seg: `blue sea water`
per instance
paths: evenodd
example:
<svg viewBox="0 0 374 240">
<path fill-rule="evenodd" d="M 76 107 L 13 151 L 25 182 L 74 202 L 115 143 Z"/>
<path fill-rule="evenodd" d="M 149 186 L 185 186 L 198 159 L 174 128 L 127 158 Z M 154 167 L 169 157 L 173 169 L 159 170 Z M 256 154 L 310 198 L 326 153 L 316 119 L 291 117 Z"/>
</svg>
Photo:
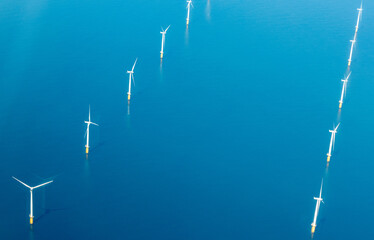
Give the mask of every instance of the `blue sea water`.
<svg viewBox="0 0 374 240">
<path fill-rule="evenodd" d="M 342 79 L 347 73 L 347 61 L 360 1 L 316 0 L 287 1 L 273 0 L 194 0 L 189 27 L 186 29 L 186 3 L 182 0 L 129 1 L 109 0 L 56 1 L 46 0 L 3 0 L 0 4 L 0 233 L 0 239 L 293 239 L 310 239 L 310 229 L 321 179 L 324 178 L 323 198 L 314 239 L 369 239 L 373 238 L 374 164 L 372 154 L 374 130 L 373 120 L 374 62 L 373 2 L 365 1 L 363 15 L 353 54 L 352 71 L 342 111 L 337 111 Z M 35 225 L 31 228 L 28 222 L 29 206 L 29 191 L 10 177 L 15 176 L 31 186 L 53 179 L 53 183 L 44 188 L 34 190 Z M 326 167 L 326 155 L 330 138 L 328 130 L 341 121 L 330 166 Z M 91 126 L 90 153 L 86 159 L 84 138 L 89 104 L 92 118 L 100 127 Z M 138 56 L 132 100 L 127 102 L 128 71 Z M 161 37 L 160 30 L 170 25 L 166 38 L 164 59 L 161 63 L 159 57 Z"/>
</svg>

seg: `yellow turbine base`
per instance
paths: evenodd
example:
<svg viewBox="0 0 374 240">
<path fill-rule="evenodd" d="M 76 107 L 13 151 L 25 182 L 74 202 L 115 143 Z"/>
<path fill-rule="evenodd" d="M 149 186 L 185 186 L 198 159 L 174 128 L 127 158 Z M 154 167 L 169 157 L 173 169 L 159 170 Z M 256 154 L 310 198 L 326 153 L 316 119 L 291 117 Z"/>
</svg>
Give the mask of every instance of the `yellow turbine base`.
<svg viewBox="0 0 374 240">
<path fill-rule="evenodd" d="M 30 223 L 32 226 L 33 222 L 33 217 L 30 217 Z"/>
<path fill-rule="evenodd" d="M 189 24 L 189 20 L 188 18 L 186 24 L 188 25 Z"/>
<path fill-rule="evenodd" d="M 327 162 L 330 162 L 330 157 L 332 156 L 328 156 L 327 158 Z"/>
<path fill-rule="evenodd" d="M 348 64 L 349 67 L 351 65 L 351 61 L 349 59 Z"/>
<path fill-rule="evenodd" d="M 128 100 L 130 101 L 131 96 L 132 95 L 128 94 Z"/>
<path fill-rule="evenodd" d="M 86 154 L 90 153 L 89 152 L 89 147 L 86 147 Z"/>
<path fill-rule="evenodd" d="M 316 226 L 312 226 L 311 233 L 313 234 L 315 231 Z"/>
<path fill-rule="evenodd" d="M 163 53 L 161 53 L 160 57 L 162 60 L 163 57 Z"/>
<path fill-rule="evenodd" d="M 339 104 L 339 109 L 343 108 L 342 107 L 342 103 Z"/>
</svg>

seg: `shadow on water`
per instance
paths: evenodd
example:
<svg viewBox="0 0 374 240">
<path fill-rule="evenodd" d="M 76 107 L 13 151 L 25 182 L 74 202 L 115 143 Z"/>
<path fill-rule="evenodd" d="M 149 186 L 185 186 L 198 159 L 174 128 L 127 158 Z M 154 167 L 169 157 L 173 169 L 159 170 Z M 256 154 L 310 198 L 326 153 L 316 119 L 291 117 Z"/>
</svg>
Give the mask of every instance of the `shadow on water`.
<svg viewBox="0 0 374 240">
<path fill-rule="evenodd" d="M 188 30 L 189 26 L 187 23 L 185 33 L 185 45 L 188 45 L 189 41 L 189 31 Z"/>
<path fill-rule="evenodd" d="M 160 65 L 160 73 L 159 78 L 160 76 L 160 82 L 163 82 L 163 73 L 162 64 L 162 60 L 161 58 Z"/>
<path fill-rule="evenodd" d="M 85 179 L 88 179 L 90 176 L 91 171 L 90 170 L 90 162 L 88 158 L 88 155 L 86 155 L 86 161 L 84 161 L 84 173 Z"/>
<path fill-rule="evenodd" d="M 326 219 L 326 217 L 322 217 L 321 220 L 320 219 L 318 226 L 319 224 L 319 230 L 322 232 L 323 231 L 326 224 L 327 217 Z"/>
<path fill-rule="evenodd" d="M 130 116 L 131 118 L 130 113 L 130 102 L 128 102 L 126 112 L 126 120 L 125 118 L 127 128 L 130 128 L 130 118 L 131 120 Z"/>
<path fill-rule="evenodd" d="M 43 208 L 44 212 L 43 210 L 43 213 L 34 220 L 34 223 L 44 218 L 49 215 L 49 214 L 53 212 L 66 210 L 69 208 L 59 208 L 53 209 Z"/>
<path fill-rule="evenodd" d="M 30 225 L 29 238 L 30 240 L 34 240 L 36 238 L 34 236 L 33 225 Z"/>
<path fill-rule="evenodd" d="M 90 151 L 96 151 L 96 150 L 101 148 L 106 145 L 106 143 L 109 141 L 100 141 L 97 145 L 91 148 L 92 150 Z"/>
<path fill-rule="evenodd" d="M 127 109 L 127 116 L 131 115 L 130 114 L 130 103 L 128 100 Z"/>
<path fill-rule="evenodd" d="M 328 177 L 329 165 L 330 164 L 328 161 L 325 168 L 324 179 Z"/>
<path fill-rule="evenodd" d="M 336 122 L 340 123 L 341 119 L 341 109 L 339 109 L 337 115 Z"/>
</svg>

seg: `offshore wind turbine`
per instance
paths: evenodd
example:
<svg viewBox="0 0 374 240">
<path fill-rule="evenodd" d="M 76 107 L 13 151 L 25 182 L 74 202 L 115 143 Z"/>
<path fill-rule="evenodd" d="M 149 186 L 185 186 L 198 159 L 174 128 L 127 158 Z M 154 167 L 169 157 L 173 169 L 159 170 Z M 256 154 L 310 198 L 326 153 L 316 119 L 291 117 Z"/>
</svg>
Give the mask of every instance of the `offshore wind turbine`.
<svg viewBox="0 0 374 240">
<path fill-rule="evenodd" d="M 359 11 L 358 14 L 357 23 L 355 29 L 356 34 L 357 32 L 359 27 L 359 23 L 362 13 L 362 9 L 363 11 L 362 6 L 362 2 L 360 8 L 356 9 Z"/>
<path fill-rule="evenodd" d="M 339 128 L 340 123 L 333 129 L 335 130 L 329 130 L 330 133 L 331 131 L 331 136 L 329 148 L 329 151 L 327 155 L 327 162 L 329 162 L 331 157 L 331 152 L 334 147 L 335 141 L 335 135 L 337 132 L 338 126 Z"/>
<path fill-rule="evenodd" d="M 135 66 L 137 62 L 137 57 L 131 71 L 127 71 L 127 72 L 129 75 L 129 81 L 128 94 L 127 92 L 128 97 L 128 101 L 130 101 L 131 95 L 131 82 L 134 81 L 134 77 L 133 75 Z M 135 82 L 134 83 L 135 85 Z"/>
<path fill-rule="evenodd" d="M 85 145 L 86 149 L 86 154 L 88 154 L 89 150 L 89 129 L 91 128 L 89 128 L 91 124 L 98 126 L 99 126 L 98 124 L 91 122 L 90 115 L 90 105 L 89 108 L 89 114 L 88 121 L 85 121 L 86 125 L 87 123 L 87 128 L 86 132 L 87 136 L 86 135 L 87 139 L 86 146 Z"/>
<path fill-rule="evenodd" d="M 166 28 L 166 30 L 161 29 L 163 30 L 160 32 L 162 35 L 162 39 L 161 48 L 160 57 L 162 60 L 163 56 L 163 52 L 165 40 L 165 36 L 168 29 L 169 29 L 170 25 Z"/>
<path fill-rule="evenodd" d="M 33 222 L 33 217 L 34 219 L 33 212 L 33 190 L 37 188 L 41 187 L 52 182 L 53 182 L 53 180 L 36 186 L 35 187 L 31 187 L 13 176 L 11 177 L 13 178 L 25 186 L 30 189 L 30 216 L 29 214 L 30 219 L 30 223 L 32 226 Z"/>
<path fill-rule="evenodd" d="M 187 16 L 186 23 L 188 27 L 189 22 L 190 10 L 191 4 L 192 6 L 192 1 L 191 0 L 187 0 Z"/>
<path fill-rule="evenodd" d="M 317 200 L 316 205 L 314 216 L 313 223 L 311 224 L 312 226 L 311 233 L 313 234 L 315 231 L 317 218 L 319 211 L 320 206 L 320 202 L 323 202 L 323 200 L 321 196 L 322 194 L 323 178 L 322 181 L 320 191 L 320 193 L 318 198 L 314 197 L 315 200 Z"/>
<path fill-rule="evenodd" d="M 351 45 L 350 56 L 348 60 L 348 67 L 350 67 L 352 58 L 353 48 L 356 41 L 356 33 L 355 36 L 353 40 L 349 40 L 351 41 Z"/>
<path fill-rule="evenodd" d="M 344 97 L 346 92 L 347 83 L 351 73 L 351 71 L 346 78 L 341 80 L 343 83 L 341 95 L 341 97 L 339 101 L 339 109 L 341 109 L 342 108 L 343 100 Z"/>
</svg>

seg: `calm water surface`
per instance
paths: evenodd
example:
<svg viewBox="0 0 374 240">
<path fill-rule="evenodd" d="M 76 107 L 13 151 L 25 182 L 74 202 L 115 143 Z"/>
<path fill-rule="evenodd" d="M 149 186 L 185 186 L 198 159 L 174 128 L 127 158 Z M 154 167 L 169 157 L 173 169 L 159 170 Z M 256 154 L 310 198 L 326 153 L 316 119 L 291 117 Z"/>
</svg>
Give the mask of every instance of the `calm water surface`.
<svg viewBox="0 0 374 240">
<path fill-rule="evenodd" d="M 310 229 L 321 178 L 324 177 L 324 198 L 317 224 L 315 239 L 371 239 L 374 234 L 373 223 L 374 202 L 373 159 L 374 109 L 372 99 L 374 88 L 373 2 L 366 1 L 353 55 L 352 73 L 342 111 L 338 112 L 341 82 L 346 73 L 347 61 L 360 1 L 336 0 L 283 1 L 277 0 L 194 0 L 189 29 L 185 27 L 186 3 L 182 0 L 131 1 L 107 0 L 58 1 L 44 0 L 3 0 L 0 4 L 0 175 L 0 239 L 212 239 L 310 239 Z M 46 188 L 35 190 L 35 224 L 31 230 L 28 223 L 29 191 L 10 177 L 15 176 L 33 186 L 51 178 L 55 181 Z M 101 125 L 91 127 L 91 151 L 87 160 L 84 151 L 84 137 L 89 103 L 93 121 Z M 336 137 L 336 146 L 330 165 L 326 169 L 326 157 L 330 136 L 328 131 L 340 121 L 341 125 Z M 127 104 L 128 71 L 138 56 L 131 104 Z M 169 26 L 163 63 L 159 59 L 161 28 Z"/>
</svg>

